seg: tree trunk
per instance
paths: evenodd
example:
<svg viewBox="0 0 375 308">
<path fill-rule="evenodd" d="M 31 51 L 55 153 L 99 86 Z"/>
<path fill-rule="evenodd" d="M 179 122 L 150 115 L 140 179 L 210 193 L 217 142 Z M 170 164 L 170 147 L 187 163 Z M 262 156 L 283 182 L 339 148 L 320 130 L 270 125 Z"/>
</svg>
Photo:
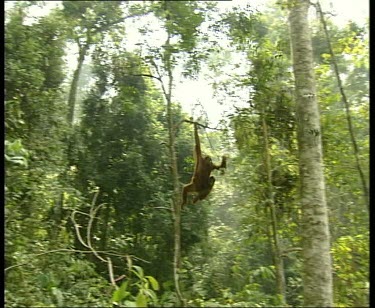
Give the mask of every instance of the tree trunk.
<svg viewBox="0 0 375 308">
<path fill-rule="evenodd" d="M 284 305 L 286 304 L 285 293 L 286 288 L 285 283 L 285 278 L 283 260 L 281 256 L 281 249 L 278 234 L 277 219 L 275 210 L 274 195 L 272 181 L 272 171 L 271 160 L 269 151 L 268 134 L 268 126 L 265 119 L 265 115 L 263 112 L 262 117 L 262 126 L 264 146 L 264 158 L 266 174 L 267 182 L 267 196 L 271 219 L 272 233 L 271 231 L 272 237 L 273 257 L 276 275 L 276 288 L 277 294 L 281 295 L 281 304 Z"/>
<path fill-rule="evenodd" d="M 299 151 L 299 166 L 301 190 L 302 223 L 303 271 L 304 297 L 304 306 L 324 307 L 333 306 L 331 257 L 330 252 L 330 239 L 327 208 L 325 194 L 325 186 L 323 168 L 320 121 L 317 99 L 312 54 L 312 46 L 308 21 L 309 2 L 305 0 L 290 0 L 290 12 L 289 19 L 295 81 L 297 126 L 298 130 L 297 134 Z"/>
<path fill-rule="evenodd" d="M 172 57 L 170 45 L 170 39 L 171 35 L 168 29 L 168 35 L 165 47 L 165 61 L 168 77 L 168 88 L 166 92 L 164 90 L 167 102 L 167 113 L 169 137 L 169 150 L 173 187 L 172 208 L 174 231 L 174 247 L 173 270 L 175 288 L 178 301 L 177 306 L 185 307 L 185 303 L 180 288 L 180 284 L 179 277 L 181 265 L 181 212 L 180 189 L 177 161 L 175 146 L 175 127 L 173 123 L 172 98 L 172 93 L 173 79 L 171 57 Z M 167 2 L 165 2 L 165 9 L 167 13 L 166 22 L 170 22 L 167 6 Z"/>
<path fill-rule="evenodd" d="M 76 104 L 76 97 L 78 85 L 78 82 L 83 64 L 89 45 L 87 44 L 83 46 L 79 45 L 79 54 L 77 67 L 75 71 L 74 70 L 73 78 L 70 89 L 69 93 L 68 104 L 68 122 L 71 127 L 73 126 Z"/>
<path fill-rule="evenodd" d="M 170 161 L 172 174 L 173 188 L 172 208 L 174 227 L 174 255 L 173 268 L 175 287 L 177 296 L 179 301 L 179 305 L 183 305 L 183 300 L 179 284 L 179 275 L 181 264 L 181 203 L 179 199 L 180 189 L 178 173 L 177 162 L 175 147 L 175 132 L 173 123 L 173 119 L 172 106 L 171 99 L 172 77 L 170 69 L 168 69 L 169 81 L 168 93 L 167 102 L 167 111 L 169 134 L 169 143 Z"/>
</svg>

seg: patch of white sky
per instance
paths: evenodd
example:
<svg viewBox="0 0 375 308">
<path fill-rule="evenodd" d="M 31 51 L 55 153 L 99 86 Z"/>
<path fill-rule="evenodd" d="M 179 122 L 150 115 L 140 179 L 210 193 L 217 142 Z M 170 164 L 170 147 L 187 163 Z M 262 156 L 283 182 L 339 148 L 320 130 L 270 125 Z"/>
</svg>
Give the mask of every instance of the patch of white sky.
<svg viewBox="0 0 375 308">
<path fill-rule="evenodd" d="M 243 54 L 238 53 L 230 55 L 229 63 L 220 69 L 224 76 L 215 75 L 206 65 L 203 65 L 202 70 L 194 80 L 181 77 L 182 66 L 178 66 L 175 70 L 174 87 L 172 95 L 174 100 L 180 102 L 185 112 L 192 116 L 196 116 L 202 114 L 208 114 L 210 124 L 215 125 L 232 110 L 234 106 L 239 107 L 246 105 L 249 97 L 249 93 L 247 89 L 237 90 L 236 95 L 223 97 L 215 94 L 211 83 L 227 78 L 226 76 L 237 74 L 241 75 L 247 73 L 248 67 Z M 339 26 L 343 26 L 350 20 L 354 21 L 360 24 L 364 24 L 369 16 L 369 0 L 336 0 L 332 1 L 326 0 L 321 2 L 323 10 L 331 12 L 333 21 Z M 160 46 L 166 41 L 166 35 L 161 26 L 155 18 L 149 17 L 144 17 L 126 21 L 126 41 L 125 45 L 128 50 L 135 50 L 140 48 L 145 42 L 145 37 L 139 34 L 139 29 L 143 28 L 152 29 L 152 34 L 147 36 L 147 44 L 154 46 Z M 264 10 L 269 6 L 276 1 L 256 0 L 247 1 L 241 0 L 235 0 L 231 1 L 218 1 L 219 15 L 237 6 L 243 7 L 249 4 L 260 11 Z M 26 22 L 30 24 L 36 21 L 38 17 L 45 15 L 53 8 L 61 5 L 61 1 L 46 1 L 43 7 L 34 6 L 30 8 L 29 14 L 30 18 Z M 66 62 L 70 71 L 74 70 L 77 62 L 77 54 L 78 50 L 76 46 L 72 45 L 67 52 Z M 230 42 L 223 34 L 219 42 L 220 46 L 230 50 Z M 13 1 L 5 1 L 5 12 L 15 3 Z"/>
</svg>

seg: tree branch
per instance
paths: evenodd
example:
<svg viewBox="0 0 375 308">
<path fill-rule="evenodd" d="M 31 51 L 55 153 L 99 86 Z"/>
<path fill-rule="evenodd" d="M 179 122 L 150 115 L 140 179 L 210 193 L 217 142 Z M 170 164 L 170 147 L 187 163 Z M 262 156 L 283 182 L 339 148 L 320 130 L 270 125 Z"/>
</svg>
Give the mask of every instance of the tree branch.
<svg viewBox="0 0 375 308">
<path fill-rule="evenodd" d="M 207 126 L 208 125 L 201 124 L 198 122 L 190 120 L 186 120 L 186 119 L 182 121 L 181 122 L 181 123 L 184 122 L 192 124 L 196 124 L 201 127 L 204 128 L 214 130 L 223 131 L 224 129 L 217 128 L 217 127 L 215 128 Z"/>
</svg>

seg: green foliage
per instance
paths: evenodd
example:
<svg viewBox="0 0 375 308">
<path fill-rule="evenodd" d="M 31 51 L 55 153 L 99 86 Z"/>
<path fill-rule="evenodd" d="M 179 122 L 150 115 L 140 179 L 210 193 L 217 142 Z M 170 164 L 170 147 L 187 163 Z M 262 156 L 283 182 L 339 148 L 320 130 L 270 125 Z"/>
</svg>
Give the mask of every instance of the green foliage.
<svg viewBox="0 0 375 308">
<path fill-rule="evenodd" d="M 27 167 L 27 158 L 29 154 L 27 150 L 22 146 L 22 142 L 20 138 L 12 142 L 5 140 L 5 160 L 8 162 L 19 165 Z"/>
<path fill-rule="evenodd" d="M 65 118 L 66 109 L 61 90 L 61 85 L 65 77 L 63 59 L 65 43 L 64 33 L 60 29 L 56 12 L 40 18 L 38 22 L 31 25 L 25 24 L 26 14 L 22 7 L 17 5 L 10 13 L 5 33 L 6 37 L 6 124 L 7 129 L 6 142 L 6 159 L 9 163 L 6 172 L 6 204 L 5 211 L 7 215 L 5 231 L 6 237 L 6 267 L 13 267 L 7 273 L 6 280 L 7 288 L 6 295 L 7 307 L 32 306 L 71 306 L 81 302 L 86 304 L 91 301 L 90 296 L 82 300 L 81 288 L 74 289 L 65 275 L 76 259 L 62 256 L 57 253 L 50 258 L 34 256 L 51 249 L 58 249 L 70 247 L 74 241 L 65 228 L 67 221 L 67 214 L 64 208 L 64 202 L 70 203 L 73 198 L 64 198 L 66 190 L 74 197 L 75 191 L 61 178 L 65 165 L 65 148 L 64 139 L 66 127 Z M 98 276 L 95 272 L 83 283 L 84 291 L 96 284 L 101 289 Z M 104 301 L 94 300 L 94 304 L 102 305 Z M 76 281 L 79 286 L 83 281 Z"/>
<path fill-rule="evenodd" d="M 259 22 L 259 15 L 256 14 L 249 5 L 244 11 L 236 7 L 224 17 L 222 21 L 224 25 L 228 26 L 229 37 L 237 44 L 240 49 L 246 45 L 254 43 L 254 39 L 255 40 L 264 36 L 267 32 L 267 30 L 262 23 Z"/>
<path fill-rule="evenodd" d="M 6 193 L 7 202 L 6 211 L 10 214 L 9 221 L 18 223 L 9 225 L 11 238 L 23 237 L 23 230 L 29 230 L 29 234 L 44 238 L 44 233 L 37 230 L 47 226 L 39 223 L 52 207 L 61 187 L 57 180 L 62 165 L 64 146 L 62 140 L 64 129 L 64 122 L 60 122 L 64 115 L 64 106 L 62 101 L 60 88 L 63 78 L 63 53 L 64 41 L 56 24 L 52 22 L 53 16 L 47 16 L 40 19 L 38 24 L 29 26 L 24 24 L 25 15 L 22 9 L 16 6 L 9 14 L 10 19 L 6 26 L 6 80 L 6 125 L 7 129 L 6 142 L 6 160 L 24 162 L 27 157 L 27 170 L 10 163 L 7 169 L 7 184 L 9 188 Z M 11 241 L 9 256 L 18 249 L 24 250 L 25 242 Z M 16 221 L 21 217 L 25 217 L 24 222 Z"/>
<path fill-rule="evenodd" d="M 162 68 L 167 71 L 166 60 L 171 57 L 168 65 L 175 67 L 177 63 L 181 63 L 183 67 L 182 75 L 187 78 L 195 78 L 200 69 L 203 60 L 207 58 L 209 54 L 206 46 L 202 44 L 205 39 L 204 35 L 201 30 L 201 26 L 209 12 L 216 5 L 212 2 L 178 1 L 154 1 L 152 5 L 152 9 L 156 17 L 162 20 L 165 29 L 169 36 L 168 47 L 160 49 L 159 47 L 150 47 L 148 51 L 150 55 L 153 63 L 157 62 L 154 60 L 161 60 L 159 70 Z"/>
<path fill-rule="evenodd" d="M 173 68 L 182 65 L 185 76 L 194 77 L 205 59 L 209 58 L 208 67 L 213 71 L 216 89 L 227 95 L 220 98 L 223 102 L 244 89 L 249 92 L 248 105 L 235 109 L 230 118 L 230 131 L 207 133 L 202 139 L 204 150 L 216 160 L 225 152 L 231 154 L 225 175 L 218 174 L 214 189 L 207 200 L 183 210 L 181 225 L 183 262 L 180 274 L 182 291 L 189 307 L 242 307 L 281 306 L 281 298 L 275 291 L 275 271 L 270 235 L 269 197 L 267 190 L 262 119 L 267 123 L 273 194 L 283 254 L 288 305 L 302 306 L 301 256 L 299 252 L 301 231 L 298 201 L 298 160 L 296 153 L 295 119 L 288 33 L 284 13 L 277 8 L 260 15 L 248 6 L 244 9 L 236 8 L 214 19 L 217 12 L 213 2 L 178 1 L 129 4 L 121 2 L 64 1 L 61 7 L 30 23 L 31 7 L 44 3 L 17 2 L 7 16 L 5 28 L 5 146 L 6 180 L 5 195 L 6 283 L 5 298 L 7 307 L 46 306 L 50 307 L 109 306 L 114 302 L 121 306 L 136 307 L 156 306 L 174 307 L 177 300 L 173 280 L 173 225 L 170 202 L 172 190 L 165 105 L 159 81 L 153 77 L 156 62 L 163 77 L 168 73 L 164 57 L 171 55 Z M 321 30 L 317 26 L 313 32 L 316 73 L 322 118 L 327 199 L 330 209 L 335 304 L 339 306 L 368 306 L 368 213 L 365 209 L 347 128 L 346 116 L 331 68 L 330 56 Z M 350 22 L 346 27 L 338 28 L 330 24 L 332 43 L 344 81 L 345 90 L 348 96 L 361 165 L 365 167 L 369 164 L 368 29 Z M 170 49 L 149 46 L 153 40 L 145 42 L 138 54 L 132 53 L 126 44 L 124 21 L 126 14 L 141 16 L 149 11 L 159 18 L 171 36 Z M 64 83 L 69 83 L 69 73 L 63 59 L 72 42 L 92 46 L 84 64 L 84 76 L 78 83 L 82 116 L 71 131 L 66 120 L 67 108 L 63 91 Z M 76 226 L 84 236 L 87 232 L 89 200 L 99 188 L 97 203 L 102 205 L 90 229 L 93 248 L 112 257 L 114 278 L 127 274 L 117 290 L 109 283 L 107 266 L 85 250 L 77 238 L 70 216 L 73 210 L 79 211 Z M 177 160 L 181 183 L 189 182 L 193 169 L 193 142 L 191 126 L 183 124 L 176 131 Z M 179 123 L 186 117 L 180 104 L 173 102 L 173 123 Z M 130 270 L 124 269 L 124 254 L 143 265 L 128 265 Z M 226 34 L 230 40 L 230 49 L 225 49 L 219 40 Z M 243 56 L 243 63 L 232 64 L 236 56 Z M 229 74 L 222 69 L 227 63 L 234 70 Z M 225 72 L 229 77 L 221 84 Z"/>
<path fill-rule="evenodd" d="M 145 276 L 142 268 L 138 266 L 133 266 L 131 272 L 135 277 L 135 278 L 132 277 L 125 281 L 114 293 L 112 297 L 113 303 L 117 305 L 122 304 L 126 307 L 146 307 L 150 304 L 153 305 L 157 305 L 158 299 L 155 291 L 159 290 L 159 284 L 155 278 L 151 276 Z M 135 293 L 131 293 L 135 290 Z"/>
<path fill-rule="evenodd" d="M 107 306 L 109 301 L 104 298 L 101 294 L 109 294 L 111 288 L 107 281 L 100 277 L 95 271 L 91 263 L 67 256 L 56 254 L 55 256 L 51 255 L 42 257 L 30 263 L 28 268 L 12 269 L 7 275 L 7 281 L 17 281 L 17 283 L 8 283 L 6 288 L 5 299 L 8 307 L 33 306 L 50 306 L 55 307 L 78 306 L 85 306 L 89 305 L 98 306 Z M 37 271 L 42 265 L 43 271 Z"/>
<path fill-rule="evenodd" d="M 330 222 L 333 241 L 349 234 L 365 234 L 368 227 L 368 214 L 366 210 L 366 203 L 363 197 L 363 190 L 358 177 L 358 171 L 355 167 L 356 160 L 353 154 L 353 147 L 348 130 L 347 114 L 337 86 L 337 81 L 332 81 L 332 72 L 330 68 L 330 56 L 326 62 L 317 66 L 316 70 L 318 78 L 318 89 L 321 100 L 321 118 L 323 129 L 323 145 L 326 170 L 327 199 L 331 210 Z M 362 34 L 352 32 L 350 22 L 345 28 L 339 29 L 332 27 L 332 45 L 337 56 L 341 72 L 347 77 L 343 80 L 344 91 L 349 101 L 351 118 L 353 125 L 353 134 L 358 146 L 358 152 L 361 165 L 367 180 L 369 169 L 369 146 L 369 112 L 368 93 L 369 89 L 368 66 L 368 45 L 366 30 Z"/>
<path fill-rule="evenodd" d="M 178 2 L 170 2 L 166 3 L 162 1 L 157 1 L 154 6 L 155 12 L 156 15 L 166 20 L 166 28 L 169 33 L 180 38 L 176 48 L 183 51 L 190 51 L 194 49 L 198 32 L 197 29 L 204 20 L 203 16 L 204 12 L 200 9 L 200 3 L 190 1 Z"/>
<path fill-rule="evenodd" d="M 110 29 L 114 25 L 122 20 L 121 1 L 111 1 L 107 3 L 101 2 L 73 1 L 64 1 L 62 13 L 67 24 L 68 37 L 81 44 L 90 44 L 98 42 L 102 37 L 102 33 Z"/>
<path fill-rule="evenodd" d="M 337 239 L 333 245 L 332 249 L 334 274 L 334 289 L 335 303 L 340 307 L 347 307 L 352 306 L 357 307 L 364 306 L 368 306 L 369 302 L 369 293 L 368 272 L 367 270 L 369 266 L 369 233 L 352 236 L 343 236 Z"/>
</svg>

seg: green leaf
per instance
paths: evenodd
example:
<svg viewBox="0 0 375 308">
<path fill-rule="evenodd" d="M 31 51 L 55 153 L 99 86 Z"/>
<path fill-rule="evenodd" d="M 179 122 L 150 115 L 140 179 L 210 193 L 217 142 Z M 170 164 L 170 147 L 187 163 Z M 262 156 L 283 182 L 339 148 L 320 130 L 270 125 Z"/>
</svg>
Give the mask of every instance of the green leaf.
<svg viewBox="0 0 375 308">
<path fill-rule="evenodd" d="M 144 273 L 142 267 L 138 266 L 133 265 L 135 266 L 132 267 L 136 270 L 134 271 L 133 269 L 133 273 L 135 273 L 140 279 L 144 277 Z"/>
<path fill-rule="evenodd" d="M 146 296 L 151 299 L 155 301 L 157 300 L 157 296 L 153 290 L 149 289 L 144 289 L 143 291 Z"/>
<path fill-rule="evenodd" d="M 121 285 L 119 289 L 118 289 L 113 293 L 112 300 L 114 302 L 120 302 L 124 299 L 129 295 L 130 295 L 130 292 L 127 291 L 128 281 L 126 281 Z"/>
<path fill-rule="evenodd" d="M 153 289 L 155 290 L 159 290 L 159 284 L 158 282 L 154 277 L 150 276 L 146 276 L 146 277 L 149 281 L 150 282 Z"/>
<path fill-rule="evenodd" d="M 139 307 L 147 307 L 147 300 L 146 296 L 142 293 L 141 292 L 139 293 L 138 294 L 136 298 L 136 306 Z"/>
</svg>

